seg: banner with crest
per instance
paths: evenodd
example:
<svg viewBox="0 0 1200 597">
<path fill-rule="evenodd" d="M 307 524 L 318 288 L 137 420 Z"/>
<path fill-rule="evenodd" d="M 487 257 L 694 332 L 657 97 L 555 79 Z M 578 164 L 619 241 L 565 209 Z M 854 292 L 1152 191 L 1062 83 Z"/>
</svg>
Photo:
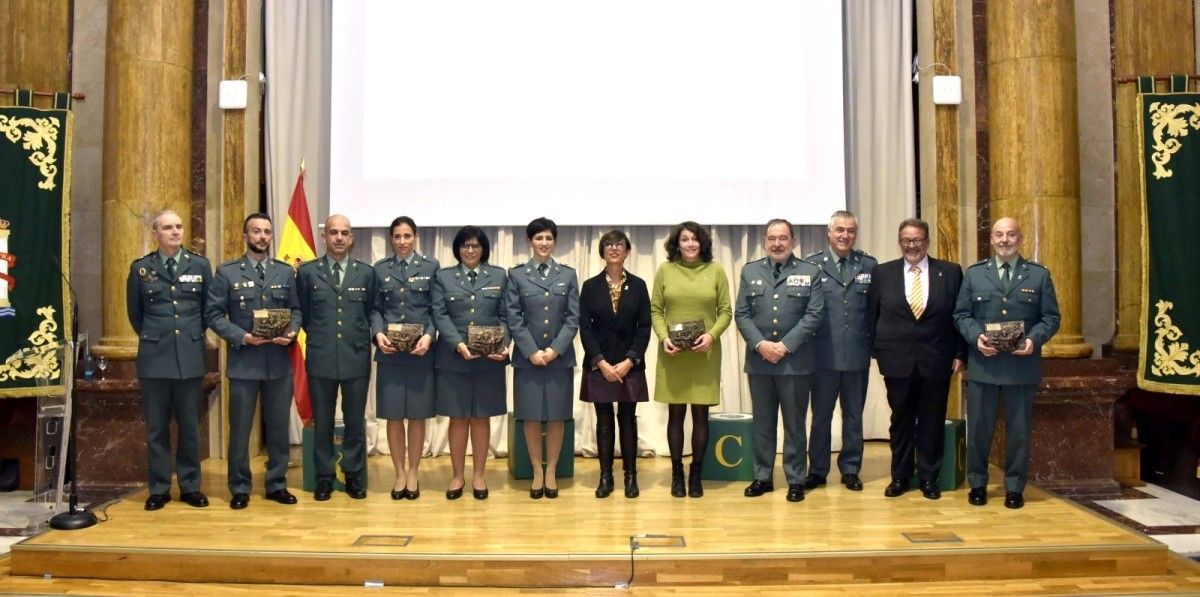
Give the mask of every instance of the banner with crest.
<svg viewBox="0 0 1200 597">
<path fill-rule="evenodd" d="M 1189 93 L 1186 76 L 1173 76 L 1170 83 L 1171 93 L 1155 93 L 1153 79 L 1146 77 L 1139 80 L 1139 123 L 1143 175 L 1141 179 L 1143 205 L 1142 250 L 1142 315 L 1138 385 L 1146 390 L 1182 394 L 1200 394 L 1200 242 L 1196 241 L 1200 226 L 1200 93 Z"/>
<path fill-rule="evenodd" d="M 0 397 L 55 395 L 64 393 L 63 366 L 58 351 L 72 335 L 72 300 L 64 276 L 69 270 L 71 155 L 72 118 L 65 94 L 57 94 L 55 104 L 63 109 L 43 109 L 30 107 L 31 92 L 17 91 L 13 100 L 18 105 L 0 106 Z"/>
</svg>

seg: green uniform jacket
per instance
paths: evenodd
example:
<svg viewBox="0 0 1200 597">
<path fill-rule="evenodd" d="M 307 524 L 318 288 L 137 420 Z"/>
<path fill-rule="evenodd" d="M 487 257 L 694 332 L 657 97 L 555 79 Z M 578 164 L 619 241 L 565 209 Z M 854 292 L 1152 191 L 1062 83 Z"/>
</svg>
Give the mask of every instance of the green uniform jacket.
<svg viewBox="0 0 1200 597">
<path fill-rule="evenodd" d="M 1050 272 L 1041 265 L 1018 256 L 1014 269 L 1010 289 L 1004 290 L 993 258 L 971 265 L 967 270 L 957 299 L 954 317 L 957 328 L 969 346 L 967 376 L 970 381 L 999 385 L 1028 385 L 1040 383 L 1042 370 L 1041 347 L 1058 331 L 1061 316 Z M 1024 322 L 1026 336 L 1033 341 L 1033 354 L 1019 357 L 1004 352 L 991 357 L 982 356 L 977 347 L 977 339 L 987 323 L 1017 320 Z"/>
<path fill-rule="evenodd" d="M 323 256 L 300 265 L 297 275 L 298 294 L 302 316 L 302 323 L 307 335 L 306 369 L 309 376 L 330 379 L 350 379 L 369 376 L 371 340 L 370 327 L 370 314 L 375 294 L 375 271 L 370 265 L 351 257 L 340 286 L 336 285 L 328 256 Z"/>
<path fill-rule="evenodd" d="M 831 250 L 823 250 L 806 256 L 805 260 L 818 266 L 822 270 L 821 287 L 824 294 L 824 316 L 813 343 L 817 367 L 838 371 L 858 371 L 870 368 L 873 326 L 869 320 L 869 303 L 868 298 L 873 272 L 877 262 L 874 257 L 859 250 L 851 250 L 846 259 L 844 277 L 839 279 L 837 268 L 837 255 Z"/>
<path fill-rule="evenodd" d="M 549 347 L 559 354 L 546 368 L 572 368 L 577 365 L 574 347 L 574 340 L 579 328 L 579 294 L 576 272 L 571 267 L 548 260 L 549 270 L 545 279 L 537 271 L 538 263 L 532 259 L 509 270 L 506 294 L 507 321 L 515 348 L 511 363 L 517 368 L 537 368 L 529 360 L 529 356 L 538 350 Z"/>
<path fill-rule="evenodd" d="M 299 331 L 302 315 L 297 294 L 295 270 L 286 262 L 275 259 L 264 259 L 265 281 L 260 281 L 252 259 L 244 255 L 240 258 L 227 261 L 218 266 L 210 289 L 205 315 L 206 324 L 228 343 L 227 362 L 227 376 L 232 379 L 278 379 L 292 374 L 288 347 L 272 343 L 255 346 L 244 344 L 244 336 L 253 330 L 253 310 L 258 309 L 291 309 L 291 331 Z"/>
<path fill-rule="evenodd" d="M 735 322 L 746 343 L 745 372 L 751 374 L 774 375 L 808 375 L 814 373 L 815 359 L 812 342 L 819 327 L 824 313 L 824 295 L 821 289 L 821 275 L 818 266 L 792 256 L 782 266 L 780 275 L 776 280 L 772 262 L 768 257 L 747 263 L 742 267 L 735 310 Z M 756 350 L 758 343 L 769 340 L 783 343 L 789 353 L 778 363 L 772 364 L 764 359 Z"/>
<path fill-rule="evenodd" d="M 205 374 L 205 325 L 203 316 L 207 300 L 207 292 L 212 276 L 210 263 L 206 258 L 181 248 L 177 260 L 175 280 L 170 278 L 156 250 L 132 262 L 127 281 L 127 310 L 130 323 L 138 335 L 137 374 L 138 378 L 167 379 L 187 379 L 201 377 Z"/>
</svg>

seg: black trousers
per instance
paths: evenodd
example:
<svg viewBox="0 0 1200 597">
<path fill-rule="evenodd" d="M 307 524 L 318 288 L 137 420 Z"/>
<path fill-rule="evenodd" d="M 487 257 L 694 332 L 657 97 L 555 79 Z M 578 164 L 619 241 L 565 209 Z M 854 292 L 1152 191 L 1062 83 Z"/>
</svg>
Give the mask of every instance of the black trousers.
<svg viewBox="0 0 1200 597">
<path fill-rule="evenodd" d="M 917 476 L 920 481 L 937 481 L 943 457 L 944 422 L 950 378 L 931 378 L 922 376 L 915 368 L 910 377 L 884 377 L 888 401 L 892 411 L 890 433 L 890 441 L 892 453 L 891 470 L 892 479 L 907 483 L 912 478 L 914 471 L 914 449 Z"/>
</svg>

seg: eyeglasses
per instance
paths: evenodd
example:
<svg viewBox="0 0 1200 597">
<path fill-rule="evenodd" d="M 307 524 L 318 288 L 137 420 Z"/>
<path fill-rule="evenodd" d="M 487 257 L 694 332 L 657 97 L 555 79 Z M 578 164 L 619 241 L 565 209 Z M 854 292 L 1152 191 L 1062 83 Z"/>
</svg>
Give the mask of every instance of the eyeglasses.
<svg viewBox="0 0 1200 597">
<path fill-rule="evenodd" d="M 901 246 L 919 246 L 927 242 L 928 238 L 914 239 L 903 239 L 903 238 L 898 241 Z"/>
<path fill-rule="evenodd" d="M 482 245 L 478 243 L 466 243 L 462 245 L 461 244 L 460 249 L 463 250 L 480 250 L 482 247 Z"/>
<path fill-rule="evenodd" d="M 608 243 L 605 243 L 602 245 L 604 250 L 615 249 L 624 249 L 626 245 L 622 242 L 612 242 Z"/>
</svg>

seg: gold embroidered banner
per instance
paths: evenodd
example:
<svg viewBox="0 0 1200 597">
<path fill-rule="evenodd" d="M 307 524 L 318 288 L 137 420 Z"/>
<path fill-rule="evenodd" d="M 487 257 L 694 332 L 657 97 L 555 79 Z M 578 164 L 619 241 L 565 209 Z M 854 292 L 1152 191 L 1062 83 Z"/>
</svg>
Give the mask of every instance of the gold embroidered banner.
<svg viewBox="0 0 1200 597">
<path fill-rule="evenodd" d="M 37 109 L 26 106 L 0 106 L 0 397 L 62 394 L 64 390 L 63 369 L 58 350 L 73 333 L 71 315 L 73 306 L 69 291 L 61 273 L 69 267 L 70 213 L 71 113 L 64 109 Z M 26 92 L 17 94 L 17 101 L 30 97 Z"/>
<path fill-rule="evenodd" d="M 1173 77 L 1173 93 L 1153 93 L 1153 81 L 1139 80 L 1139 121 L 1143 176 L 1142 299 L 1143 319 L 1141 334 L 1138 385 L 1144 389 L 1169 393 L 1200 394 L 1200 242 L 1196 241 L 1200 233 L 1200 94 L 1187 92 L 1186 78 Z"/>
</svg>

